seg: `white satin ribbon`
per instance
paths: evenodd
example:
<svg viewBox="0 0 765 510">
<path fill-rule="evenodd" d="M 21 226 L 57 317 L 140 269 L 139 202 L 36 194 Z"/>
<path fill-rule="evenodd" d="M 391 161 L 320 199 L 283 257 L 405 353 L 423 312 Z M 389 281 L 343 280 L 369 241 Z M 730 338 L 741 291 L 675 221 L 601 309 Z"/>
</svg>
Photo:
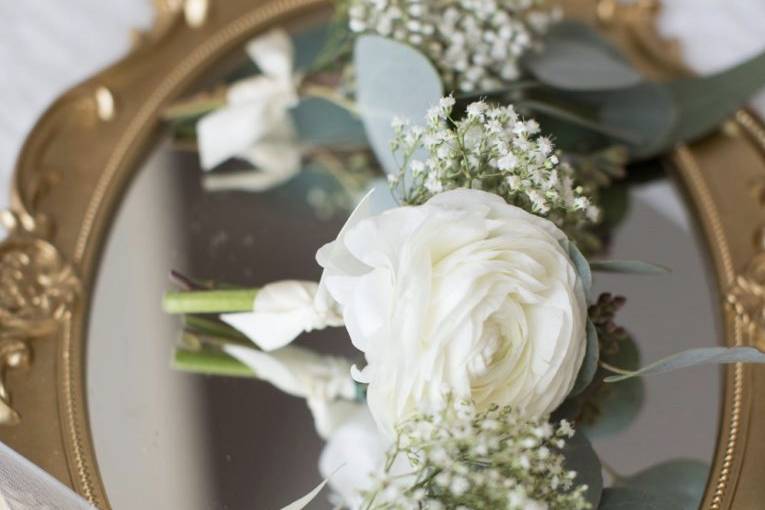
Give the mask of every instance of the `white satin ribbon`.
<svg viewBox="0 0 765 510">
<path fill-rule="evenodd" d="M 222 314 L 221 319 L 244 334 L 265 352 L 285 347 L 302 333 L 325 328 L 343 326 L 344 322 L 338 306 L 325 287 L 326 278 L 342 271 L 349 272 L 349 267 L 336 267 L 332 264 L 359 265 L 349 253 L 343 243 L 333 242 L 325 245 L 318 250 L 316 257 L 319 264 L 325 267 L 319 284 L 305 281 L 287 280 L 269 284 L 260 289 L 253 303 L 253 310 L 249 312 Z M 373 189 L 364 196 L 351 214 L 339 233 L 338 239 L 349 229 L 371 214 Z M 366 268 L 358 268 L 361 272 Z"/>
<path fill-rule="evenodd" d="M 222 314 L 221 319 L 244 334 L 265 351 L 272 351 L 283 347 L 290 343 L 301 333 L 330 327 L 343 326 L 343 321 L 326 292 L 321 292 L 318 284 L 314 282 L 291 280 L 270 283 L 259 290 L 253 304 L 253 310 L 249 312 Z"/>
<path fill-rule="evenodd" d="M 197 135 L 201 164 L 204 170 L 210 170 L 232 157 L 244 158 L 260 171 L 250 173 L 250 180 L 244 179 L 241 175 L 234 179 L 223 176 L 206 179 L 206 186 L 211 189 L 220 189 L 237 185 L 255 191 L 266 189 L 289 179 L 299 171 L 301 155 L 296 129 L 289 110 L 299 102 L 298 87 L 301 78 L 294 70 L 294 50 L 292 42 L 286 31 L 277 28 L 251 41 L 247 46 L 248 54 L 263 73 L 237 82 L 230 87 L 227 93 L 227 105 L 203 117 L 197 124 Z"/>
</svg>

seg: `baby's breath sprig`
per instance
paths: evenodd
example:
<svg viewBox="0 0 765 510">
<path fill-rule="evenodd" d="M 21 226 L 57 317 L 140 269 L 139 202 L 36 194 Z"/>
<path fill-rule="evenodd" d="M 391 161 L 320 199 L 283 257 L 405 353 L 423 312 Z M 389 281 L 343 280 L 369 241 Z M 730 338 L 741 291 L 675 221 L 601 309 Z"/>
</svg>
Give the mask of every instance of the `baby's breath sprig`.
<svg viewBox="0 0 765 510">
<path fill-rule="evenodd" d="M 445 86 L 450 90 L 465 92 L 493 90 L 520 77 L 519 60 L 528 51 L 541 46 L 541 37 L 552 23 L 561 18 L 559 9 L 546 8 L 546 0 L 443 0 L 437 1 L 415 0 L 348 0 L 349 28 L 356 33 L 371 32 L 409 44 L 424 53 L 438 69 Z"/>
<path fill-rule="evenodd" d="M 428 113 L 425 127 L 413 125 L 407 120 L 395 119 L 393 125 L 395 132 L 391 148 L 400 158 L 400 173 L 388 177 L 395 191 L 403 202 L 412 205 L 422 204 L 437 193 L 458 188 L 480 189 L 500 195 L 509 203 L 551 220 L 568 233 L 582 228 L 597 221 L 601 213 L 583 187 L 576 185 L 572 167 L 561 160 L 551 140 L 541 135 L 538 123 L 534 119 L 523 120 L 511 106 L 491 106 L 482 101 L 474 102 L 468 105 L 464 116 L 458 119 L 453 116 L 455 101 L 452 96 L 442 98 Z"/>
<path fill-rule="evenodd" d="M 556 427 L 543 419 L 535 420 L 524 418 L 509 407 L 494 406 L 484 411 L 477 411 L 471 403 L 462 401 L 450 404 L 438 413 L 416 415 L 398 426 L 397 442 L 389 450 L 385 469 L 376 476 L 372 488 L 364 494 L 365 501 L 361 508 L 368 510 L 443 509 L 477 509 L 500 508 L 511 510 L 545 509 L 552 510 L 583 510 L 591 507 L 584 496 L 588 486 L 575 484 L 576 473 L 565 468 L 561 450 L 574 432 L 571 424 L 564 420 Z M 408 460 L 408 468 L 397 474 L 392 466 L 397 465 L 399 458 Z"/>
</svg>

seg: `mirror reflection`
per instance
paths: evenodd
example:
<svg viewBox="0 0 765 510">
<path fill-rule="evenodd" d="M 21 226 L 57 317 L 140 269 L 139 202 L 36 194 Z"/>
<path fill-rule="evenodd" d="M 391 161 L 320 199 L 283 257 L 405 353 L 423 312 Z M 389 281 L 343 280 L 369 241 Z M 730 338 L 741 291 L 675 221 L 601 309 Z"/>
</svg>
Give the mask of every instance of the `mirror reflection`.
<svg viewBox="0 0 765 510">
<path fill-rule="evenodd" d="M 171 271 L 209 281 L 256 287 L 284 278 L 318 281 L 321 268 L 315 263 L 315 249 L 336 237 L 351 208 L 371 185 L 382 181 L 371 167 L 361 125 L 341 110 L 319 101 L 302 103 L 295 116 L 301 140 L 311 141 L 307 167 L 295 173 L 289 167 L 289 149 L 280 143 L 272 177 L 245 170 L 239 158 L 210 173 L 202 170 L 198 156 L 178 137 L 165 133 L 140 168 L 119 207 L 103 253 L 91 309 L 87 366 L 88 406 L 98 465 L 112 506 L 117 509 L 150 505 L 157 508 L 220 509 L 251 508 L 254 500 L 263 508 L 278 508 L 308 491 L 321 479 L 317 465 L 323 445 L 304 400 L 288 396 L 256 378 L 207 376 L 176 371 L 169 366 L 180 332 L 178 318 L 165 314 L 160 306 Z M 647 260 L 672 269 L 665 275 L 597 275 L 594 295 L 606 292 L 629 296 L 618 317 L 636 344 L 642 360 L 654 360 L 687 348 L 715 345 L 720 335 L 718 300 L 708 260 L 690 207 L 672 179 L 662 169 L 639 167 L 620 186 L 621 213 L 603 247 L 608 258 Z M 685 458 L 711 462 L 716 439 L 720 401 L 720 370 L 702 367 L 607 388 L 601 398 L 627 407 L 621 418 L 597 421 L 587 429 L 609 481 L 670 459 Z M 320 351 L 360 359 L 343 327 L 305 334 L 298 342 Z M 333 508 L 325 496 L 319 496 L 314 508 Z M 296 67 L 313 56 L 298 52 Z M 315 148 L 329 145 L 341 150 L 331 153 Z M 314 32 L 302 32 L 309 42 Z M 593 417 L 605 410 L 590 409 Z"/>
</svg>

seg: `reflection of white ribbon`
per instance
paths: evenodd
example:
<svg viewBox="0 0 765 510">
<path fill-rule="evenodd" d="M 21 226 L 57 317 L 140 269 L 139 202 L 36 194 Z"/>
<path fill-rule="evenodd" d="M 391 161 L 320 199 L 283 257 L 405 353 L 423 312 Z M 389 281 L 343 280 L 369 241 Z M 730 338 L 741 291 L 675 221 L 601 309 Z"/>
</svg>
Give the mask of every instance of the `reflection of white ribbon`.
<svg viewBox="0 0 765 510">
<path fill-rule="evenodd" d="M 246 159 L 260 171 L 232 176 L 209 176 L 205 186 L 214 189 L 241 187 L 256 191 L 269 188 L 290 178 L 299 171 L 301 155 L 295 127 L 289 109 L 297 105 L 299 98 L 297 89 L 300 78 L 294 71 L 294 48 L 289 35 L 283 30 L 274 30 L 251 41 L 247 46 L 247 52 L 263 73 L 259 75 L 232 84 L 227 93 L 227 105 L 203 117 L 197 124 L 198 145 L 202 167 L 208 171 L 232 157 Z"/>
<path fill-rule="evenodd" d="M 223 314 L 220 318 L 247 336 L 263 350 L 270 351 L 283 347 L 296 338 L 299 334 L 328 327 L 343 326 L 343 321 L 326 292 L 320 291 L 319 285 L 314 282 L 287 280 L 266 285 L 258 291 L 251 312 Z"/>
<path fill-rule="evenodd" d="M 249 367 L 256 376 L 288 394 L 305 399 L 313 415 L 317 432 L 325 439 L 357 409 L 358 404 L 353 401 L 355 397 L 355 386 L 350 376 L 350 363 L 344 359 L 321 355 L 300 347 L 289 346 L 268 353 L 251 348 L 233 345 L 227 345 L 225 351 Z"/>
<path fill-rule="evenodd" d="M 327 441 L 319 459 L 319 468 L 321 475 L 329 480 L 329 484 L 335 494 L 337 507 L 359 509 L 363 501 L 362 492 L 372 489 L 373 480 L 372 475 L 380 470 L 384 463 L 387 445 L 379 431 L 366 405 L 357 402 L 353 412 L 348 415 L 344 421 L 337 426 Z"/>
<path fill-rule="evenodd" d="M 258 291 L 251 312 L 230 313 L 221 315 L 221 319 L 244 334 L 263 350 L 270 351 L 286 346 L 302 333 L 331 326 L 335 327 L 345 325 L 337 304 L 326 289 L 325 281 L 337 273 L 348 274 L 354 269 L 363 272 L 368 268 L 360 267 L 357 260 L 349 254 L 343 242 L 332 242 L 322 247 L 317 253 L 317 261 L 326 268 L 319 283 L 291 280 L 276 282 L 265 286 Z M 337 238 L 342 238 L 345 232 L 370 214 L 372 190 L 359 203 L 339 233 Z"/>
</svg>

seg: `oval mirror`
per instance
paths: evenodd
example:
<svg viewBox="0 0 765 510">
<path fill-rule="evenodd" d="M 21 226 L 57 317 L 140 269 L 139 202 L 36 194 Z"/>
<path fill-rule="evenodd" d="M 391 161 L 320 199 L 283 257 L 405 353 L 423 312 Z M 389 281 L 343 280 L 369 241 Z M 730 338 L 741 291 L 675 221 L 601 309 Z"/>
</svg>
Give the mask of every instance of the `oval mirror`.
<svg viewBox="0 0 765 510">
<path fill-rule="evenodd" d="M 181 10 L 161 13 L 156 28 L 130 57 L 61 98 L 31 136 L 19 165 L 13 234 L 0 249 L 3 258 L 31 252 L 39 270 L 57 274 L 61 301 L 38 331 L 39 313 L 0 339 L 21 341 L 16 352 L 35 354 L 23 371 L 6 356 L 3 402 L 17 419 L 0 431 L 0 438 L 101 508 L 276 509 L 304 494 L 322 480 L 317 465 L 323 446 L 306 403 L 241 372 L 219 375 L 196 375 L 174 351 L 183 341 L 179 319 L 162 311 L 162 296 L 171 286 L 167 275 L 254 287 L 285 278 L 319 280 L 315 249 L 334 238 L 358 199 L 381 177 L 362 164 L 350 173 L 348 160 L 338 169 L 331 161 L 309 166 L 287 181 L 258 192 L 235 162 L 218 174 L 204 172 L 177 124 L 163 120 L 168 107 L 252 70 L 244 47 L 251 38 L 277 27 L 287 28 L 295 44 L 297 67 L 312 61 L 326 36 L 331 13 L 323 1 L 298 0 L 218 5 L 193 23 Z M 639 352 L 624 353 L 626 363 L 654 360 L 687 348 L 755 343 L 740 308 L 725 307 L 756 255 L 751 239 L 762 213 L 744 184 L 765 175 L 765 137 L 758 121 L 743 111 L 724 131 L 698 144 L 677 149 L 670 157 L 629 167 L 627 177 L 610 187 L 608 225 L 602 253 L 610 258 L 647 260 L 671 268 L 670 274 L 645 276 L 617 274 L 597 275 L 594 296 L 607 291 L 628 297 L 617 317 Z M 614 484 L 649 467 L 682 458 L 701 473 L 704 508 L 742 508 L 764 494 L 757 483 L 756 452 L 765 452 L 761 441 L 744 452 L 756 424 L 765 420 L 752 404 L 765 379 L 761 369 L 736 365 L 723 369 L 702 367 L 599 389 L 598 401 L 577 416 L 599 454 L 607 483 Z M 668 76 L 679 68 L 656 51 L 665 43 L 653 32 L 653 17 L 639 7 L 618 7 L 606 28 L 627 53 L 652 75 Z M 364 142 L 362 125 L 325 104 L 299 111 L 298 128 L 355 147 Z M 298 342 L 330 354 L 358 357 L 343 329 L 312 332 Z M 571 15 L 595 24 L 596 12 L 587 2 L 565 1 Z M 78 169 L 65 189 L 51 156 Z M 329 498 L 321 495 L 311 508 L 334 508 Z M 82 151 L 93 139 L 101 143 L 87 159 Z M 105 100 L 111 100 L 115 115 L 100 116 Z M 68 131 L 48 139 L 47 131 L 69 125 Z M 721 174 L 734 169 L 742 175 L 734 182 Z"/>
</svg>

